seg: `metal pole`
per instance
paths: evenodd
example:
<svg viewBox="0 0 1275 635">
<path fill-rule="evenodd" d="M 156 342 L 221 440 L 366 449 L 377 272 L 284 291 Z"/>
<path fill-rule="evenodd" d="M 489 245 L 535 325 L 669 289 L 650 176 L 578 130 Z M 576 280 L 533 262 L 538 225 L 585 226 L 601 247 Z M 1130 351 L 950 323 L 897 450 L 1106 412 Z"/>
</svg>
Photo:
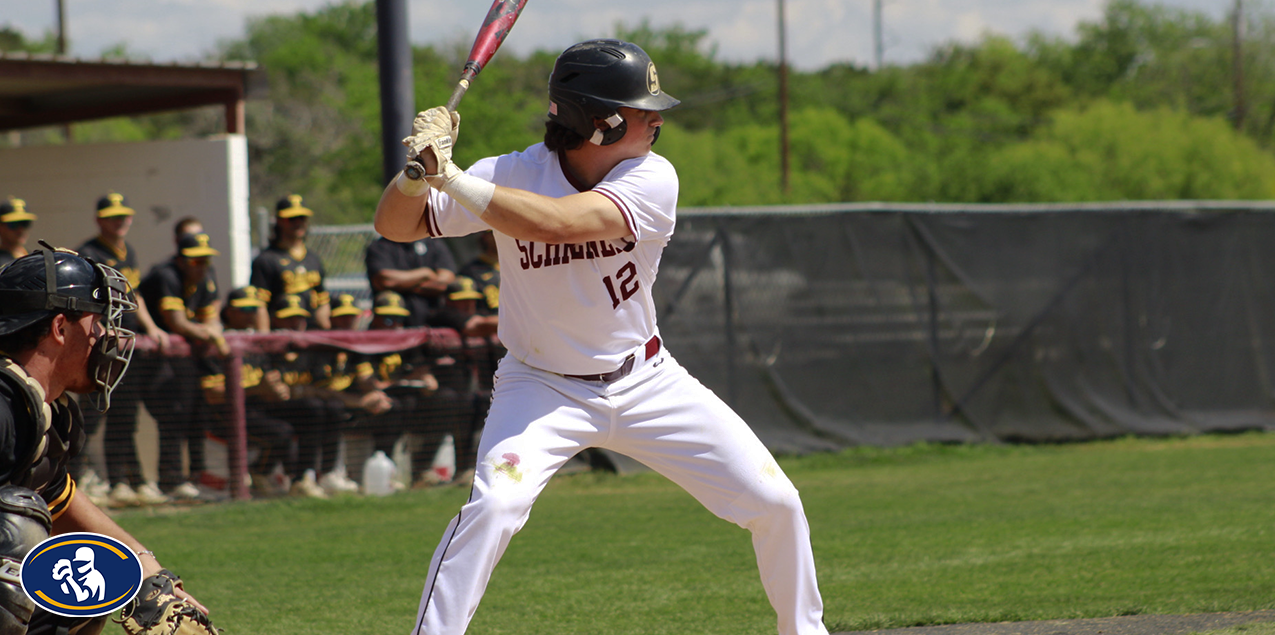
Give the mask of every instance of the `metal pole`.
<svg viewBox="0 0 1275 635">
<path fill-rule="evenodd" d="M 1233 78 L 1234 86 L 1233 125 L 1238 130 L 1242 130 L 1246 113 L 1244 93 L 1243 68 L 1243 7 L 1242 0 L 1235 0 L 1233 20 Z"/>
<path fill-rule="evenodd" d="M 786 194 L 790 192 L 789 135 L 788 126 L 788 86 L 786 45 L 785 6 L 784 0 L 778 0 L 779 58 L 780 133 L 781 139 L 781 190 Z"/>
<path fill-rule="evenodd" d="M 403 167 L 405 162 L 405 152 L 400 140 L 410 134 L 414 114 L 414 93 L 412 69 L 412 54 L 408 31 L 408 13 L 406 0 L 376 0 L 378 34 L 378 56 L 379 60 L 383 165 L 384 183 L 392 180 Z"/>
<path fill-rule="evenodd" d="M 943 391 L 940 365 L 941 361 L 939 345 L 939 322 L 940 314 L 937 281 L 936 255 L 932 249 L 926 248 L 925 252 L 926 262 L 926 280 L 929 324 L 928 341 L 930 356 L 930 369 L 933 405 L 936 421 L 943 421 L 949 416 L 944 410 L 943 403 Z"/>
<path fill-rule="evenodd" d="M 62 56 L 67 55 L 67 20 L 65 0 L 57 0 L 56 4 L 57 16 L 57 55 Z M 62 130 L 66 142 L 70 143 L 73 139 L 73 132 L 71 124 L 67 123 L 62 126 Z"/>
<path fill-rule="evenodd" d="M 727 403 L 733 408 L 737 406 L 737 374 L 736 369 L 737 347 L 734 318 L 735 309 L 732 276 L 732 253 L 729 233 L 722 227 L 718 235 L 718 243 L 722 251 L 723 266 L 724 323 L 727 340 L 727 384 L 728 388 Z"/>
<path fill-rule="evenodd" d="M 226 366 L 225 379 L 226 398 L 230 412 L 233 437 L 229 455 L 229 482 L 227 488 L 235 500 L 246 500 L 251 497 L 246 479 L 248 473 L 247 464 L 247 442 L 245 396 L 242 381 L 242 355 L 234 351 L 231 356 L 225 359 Z"/>
<path fill-rule="evenodd" d="M 258 206 L 256 210 L 258 233 L 258 247 L 253 256 L 269 247 L 271 243 L 272 224 L 271 223 L 269 210 L 263 206 Z"/>
<path fill-rule="evenodd" d="M 66 38 L 67 22 L 65 0 L 56 0 L 57 20 L 57 55 L 65 55 L 67 48 L 67 36 Z"/>
<path fill-rule="evenodd" d="M 874 25 L 873 29 L 874 43 L 874 66 L 877 71 L 881 70 L 883 66 L 883 0 L 874 0 L 873 5 L 873 21 Z"/>
</svg>

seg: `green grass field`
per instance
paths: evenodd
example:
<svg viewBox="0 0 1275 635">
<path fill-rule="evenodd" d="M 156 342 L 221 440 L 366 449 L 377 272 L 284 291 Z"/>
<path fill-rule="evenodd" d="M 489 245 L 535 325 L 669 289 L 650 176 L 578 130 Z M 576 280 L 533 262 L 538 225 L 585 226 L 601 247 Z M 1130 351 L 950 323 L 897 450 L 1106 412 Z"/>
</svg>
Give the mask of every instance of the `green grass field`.
<svg viewBox="0 0 1275 635">
<path fill-rule="evenodd" d="M 827 623 L 832 632 L 924 624 L 1275 609 L 1275 433 L 1178 439 L 1133 439 L 1058 446 L 915 446 L 890 450 L 865 448 L 779 461 L 802 493 L 813 536 Z M 476 634 L 764 634 L 775 632 L 773 613 L 763 595 L 747 531 L 713 517 L 676 486 L 651 473 L 627 477 L 592 473 L 560 476 L 551 483 L 500 564 L 469 632 Z M 404 633 L 411 628 L 429 559 L 446 525 L 468 495 L 460 488 L 443 488 L 378 498 L 255 501 L 185 509 L 122 512 L 116 518 L 187 580 L 187 589 L 212 609 L 217 625 L 235 634 Z"/>
</svg>

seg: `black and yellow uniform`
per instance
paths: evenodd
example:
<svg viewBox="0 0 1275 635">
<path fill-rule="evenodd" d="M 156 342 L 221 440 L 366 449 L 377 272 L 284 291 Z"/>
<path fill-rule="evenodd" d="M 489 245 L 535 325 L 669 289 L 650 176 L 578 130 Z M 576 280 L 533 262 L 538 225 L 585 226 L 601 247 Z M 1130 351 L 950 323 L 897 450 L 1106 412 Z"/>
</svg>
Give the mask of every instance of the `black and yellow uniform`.
<svg viewBox="0 0 1275 635">
<path fill-rule="evenodd" d="M 145 395 L 147 407 L 159 425 L 159 472 L 161 488 L 175 487 L 183 482 L 180 447 L 182 439 L 188 440 L 191 478 L 197 478 L 203 469 L 203 437 L 208 424 L 206 409 L 198 407 L 202 400 L 199 394 L 199 378 L 212 373 L 205 358 L 166 358 L 155 373 Z M 182 311 L 189 320 L 203 322 L 215 315 L 218 298 L 216 283 L 208 277 L 195 284 L 186 284 L 177 263 L 170 261 L 154 266 L 141 282 L 138 291 L 160 328 L 170 331 L 162 315 L 164 311 Z"/>
<path fill-rule="evenodd" d="M 9 197 L 7 201 L 0 201 L 0 224 L 4 224 L 11 228 L 24 227 L 29 228 L 38 217 L 25 209 L 25 201 L 14 197 Z M 19 245 L 17 248 L 20 254 L 6 249 L 0 249 L 0 267 L 9 263 L 26 254 L 25 248 Z"/>
<path fill-rule="evenodd" d="M 250 443 L 262 448 L 256 464 L 259 472 L 268 473 L 277 462 L 281 462 L 286 472 L 292 475 L 297 469 L 297 449 L 293 426 L 286 421 L 268 414 L 262 408 L 263 398 L 255 394 L 263 384 L 268 362 L 265 355 L 246 355 L 242 358 L 241 385 L 245 393 L 244 407 L 246 432 Z M 210 433 L 228 441 L 234 434 L 233 423 L 225 393 L 226 377 L 221 359 L 207 358 L 208 373 L 201 377 L 200 383 L 204 393 L 204 403 L 208 406 Z"/>
<path fill-rule="evenodd" d="M 153 380 L 159 361 L 149 356 L 139 354 L 134 359 L 127 374 L 114 394 L 110 410 L 100 419 L 106 427 L 103 446 L 107 474 L 103 476 L 113 483 L 123 482 L 135 487 L 141 485 L 143 480 L 134 438 L 139 407 L 145 388 Z M 114 268 L 124 276 L 136 293 L 140 280 L 137 258 L 132 246 L 125 242 L 124 250 L 118 250 L 95 237 L 85 242 L 76 249 L 80 255 Z M 135 313 L 125 313 L 122 323 L 125 328 L 141 333 L 140 323 Z"/>
<path fill-rule="evenodd" d="M 86 241 L 77 248 L 77 252 L 83 256 L 116 269 L 128 282 L 135 291 L 141 283 L 141 277 L 134 248 L 126 242 L 123 250 L 117 250 L 113 247 L 101 241 L 99 236 Z M 122 325 L 128 329 L 138 333 L 140 325 L 136 314 L 130 313 L 124 315 Z"/>
<path fill-rule="evenodd" d="M 64 395 L 49 405 L 48 415 L 35 415 L 44 401 L 44 390 L 26 375 L 25 371 L 8 357 L 0 356 L 0 466 L 0 483 L 19 485 L 35 491 L 46 501 L 54 521 L 64 512 L 75 492 L 75 484 L 68 471 L 70 459 L 82 452 L 87 439 L 82 413 L 75 401 Z"/>
<path fill-rule="evenodd" d="M 480 255 L 459 270 L 456 275 L 467 277 L 473 280 L 476 288 L 484 297 L 484 301 L 477 303 L 478 315 L 498 315 L 500 280 L 500 269 L 499 262 L 492 257 Z"/>
<path fill-rule="evenodd" d="M 48 508 L 54 522 L 65 512 L 76 494 L 75 482 L 69 473 L 70 461 L 83 451 L 87 438 L 82 414 L 76 402 L 65 394 L 44 408 L 45 391 L 18 364 L 8 357 L 0 356 L 0 484 L 20 486 L 34 491 Z M 21 632 L 31 635 L 40 635 L 73 632 L 80 627 L 92 632 L 105 624 L 105 618 L 66 617 L 53 614 L 38 607 L 26 617 L 29 621 Z M 8 604 L 6 596 L 5 611 L 11 612 L 16 608 Z M 7 535 L 5 543 L 19 537 Z"/>
<path fill-rule="evenodd" d="M 464 457 L 471 454 L 472 422 L 472 403 L 468 367 L 449 357 L 438 357 L 421 347 L 387 354 L 360 356 L 355 367 L 357 381 L 363 384 L 374 382 L 382 386 L 395 405 L 389 412 L 367 418 L 359 424 L 373 436 L 374 449 L 390 454 L 395 443 L 402 434 L 409 433 L 415 438 L 412 460 L 413 470 L 418 473 L 428 470 L 436 452 L 444 437 L 451 433 L 456 445 L 459 469 Z M 424 379 L 426 375 L 432 375 L 437 382 L 437 389 L 429 389 Z"/>
<path fill-rule="evenodd" d="M 343 382 L 347 387 L 351 380 L 337 380 L 333 383 L 331 354 L 319 351 L 301 351 L 271 355 L 266 363 L 268 368 L 278 369 L 292 396 L 286 401 L 257 404 L 263 412 L 291 423 L 298 443 L 298 458 L 294 469 L 288 472 L 295 479 L 303 477 L 305 469 L 315 469 L 317 474 L 324 474 L 334 469 L 339 443 L 340 425 L 350 418 L 344 405 L 334 394 Z"/>
<path fill-rule="evenodd" d="M 218 299 L 217 284 L 212 278 L 208 277 L 196 284 L 186 284 L 176 262 L 170 261 L 155 266 L 140 283 L 139 292 L 152 314 L 159 314 L 165 311 L 184 311 L 187 318 L 193 321 L 203 322 L 215 313 L 214 305 Z M 156 324 L 161 328 L 168 330 L 162 319 L 156 319 Z"/>
<path fill-rule="evenodd" d="M 324 286 L 325 270 L 319 257 L 302 246 L 299 260 L 287 251 L 272 245 L 260 253 L 253 261 L 250 284 L 256 287 L 260 298 L 269 305 L 274 297 L 285 295 L 298 295 L 306 299 L 311 316 L 321 307 L 330 303 L 330 297 Z"/>
</svg>

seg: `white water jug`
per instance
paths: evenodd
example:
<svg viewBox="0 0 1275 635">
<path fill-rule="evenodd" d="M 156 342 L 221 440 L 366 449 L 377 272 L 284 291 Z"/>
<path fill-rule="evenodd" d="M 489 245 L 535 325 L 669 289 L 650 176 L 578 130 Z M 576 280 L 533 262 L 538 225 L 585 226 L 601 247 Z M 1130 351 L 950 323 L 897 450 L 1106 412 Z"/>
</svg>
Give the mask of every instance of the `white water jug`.
<svg viewBox="0 0 1275 635">
<path fill-rule="evenodd" d="M 451 481 L 455 475 L 456 464 L 455 447 L 454 439 L 451 434 L 447 434 L 442 440 L 433 460 L 431 468 L 434 473 L 439 477 L 440 481 L 445 483 Z"/>
<path fill-rule="evenodd" d="M 363 469 L 363 486 L 365 494 L 380 496 L 390 495 L 394 491 L 392 482 L 396 470 L 394 462 L 381 450 L 377 450 L 366 462 Z"/>
</svg>

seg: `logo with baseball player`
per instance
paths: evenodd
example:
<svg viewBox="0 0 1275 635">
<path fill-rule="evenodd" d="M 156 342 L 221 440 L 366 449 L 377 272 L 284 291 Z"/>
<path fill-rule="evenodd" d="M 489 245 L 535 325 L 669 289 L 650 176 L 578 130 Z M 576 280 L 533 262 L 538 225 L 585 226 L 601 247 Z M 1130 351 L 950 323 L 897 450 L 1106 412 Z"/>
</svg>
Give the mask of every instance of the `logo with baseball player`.
<svg viewBox="0 0 1275 635">
<path fill-rule="evenodd" d="M 70 617 L 93 617 L 108 614 L 130 602 L 140 589 L 142 569 L 139 559 L 128 547 L 111 537 L 89 532 L 60 534 L 43 541 L 29 552 L 21 566 L 21 584 L 26 595 L 39 606 L 54 614 Z"/>
</svg>

